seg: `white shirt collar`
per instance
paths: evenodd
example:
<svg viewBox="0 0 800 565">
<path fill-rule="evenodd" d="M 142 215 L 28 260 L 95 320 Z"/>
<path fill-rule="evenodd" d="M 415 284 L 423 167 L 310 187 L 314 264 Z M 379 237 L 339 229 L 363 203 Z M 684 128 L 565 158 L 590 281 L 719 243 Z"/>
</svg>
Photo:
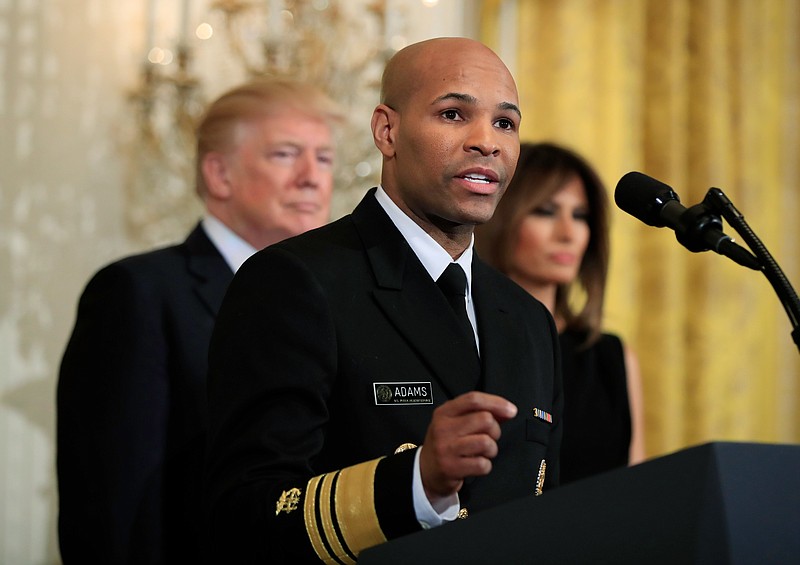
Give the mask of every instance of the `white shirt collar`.
<svg viewBox="0 0 800 565">
<path fill-rule="evenodd" d="M 222 222 L 210 213 L 206 213 L 202 220 L 202 226 L 209 238 L 216 247 L 233 271 L 235 273 L 247 259 L 258 250 L 241 238 Z"/>
<path fill-rule="evenodd" d="M 429 235 L 397 206 L 386 193 L 380 184 L 375 194 L 376 199 L 409 244 L 433 280 L 437 280 L 447 267 L 453 260 L 449 254 Z M 456 261 L 464 269 L 467 279 L 467 295 L 471 297 L 472 258 L 473 254 L 474 234 L 468 247 Z"/>
</svg>

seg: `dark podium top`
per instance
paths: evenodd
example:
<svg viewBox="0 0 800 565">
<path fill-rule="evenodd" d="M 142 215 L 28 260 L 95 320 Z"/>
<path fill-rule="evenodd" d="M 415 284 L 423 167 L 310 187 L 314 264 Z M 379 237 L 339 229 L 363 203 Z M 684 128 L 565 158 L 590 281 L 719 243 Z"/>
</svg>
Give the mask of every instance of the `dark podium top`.
<svg viewBox="0 0 800 565">
<path fill-rule="evenodd" d="M 508 564 L 662 564 L 775 564 L 800 563 L 800 446 L 719 442 L 694 447 L 632 467 L 615 470 L 554 489 L 541 495 L 517 500 L 441 527 L 401 538 L 361 552 L 359 564 Z"/>
</svg>

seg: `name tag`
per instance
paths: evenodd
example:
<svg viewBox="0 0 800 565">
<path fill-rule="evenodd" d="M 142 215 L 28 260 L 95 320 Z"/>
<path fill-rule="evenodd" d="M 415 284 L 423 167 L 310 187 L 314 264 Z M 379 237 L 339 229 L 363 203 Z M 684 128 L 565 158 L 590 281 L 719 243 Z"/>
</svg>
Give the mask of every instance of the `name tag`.
<svg viewBox="0 0 800 565">
<path fill-rule="evenodd" d="M 373 383 L 374 395 L 376 405 L 426 405 L 433 404 L 432 389 L 430 382 L 386 382 L 382 383 Z"/>
</svg>

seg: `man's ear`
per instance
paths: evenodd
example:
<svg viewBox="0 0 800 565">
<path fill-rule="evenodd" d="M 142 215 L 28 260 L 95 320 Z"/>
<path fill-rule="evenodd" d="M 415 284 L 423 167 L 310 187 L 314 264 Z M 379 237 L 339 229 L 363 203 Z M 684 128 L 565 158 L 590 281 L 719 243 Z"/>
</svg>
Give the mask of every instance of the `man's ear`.
<svg viewBox="0 0 800 565">
<path fill-rule="evenodd" d="M 215 199 L 224 200 L 228 198 L 231 193 L 228 163 L 224 154 L 216 152 L 209 152 L 203 158 L 201 166 L 202 172 L 209 195 Z"/>
<path fill-rule="evenodd" d="M 395 140 L 396 128 L 399 121 L 399 117 L 396 111 L 384 104 L 380 104 L 375 109 L 372 116 L 371 125 L 374 142 L 377 147 L 385 157 L 389 158 L 394 156 L 395 152 Z"/>
</svg>

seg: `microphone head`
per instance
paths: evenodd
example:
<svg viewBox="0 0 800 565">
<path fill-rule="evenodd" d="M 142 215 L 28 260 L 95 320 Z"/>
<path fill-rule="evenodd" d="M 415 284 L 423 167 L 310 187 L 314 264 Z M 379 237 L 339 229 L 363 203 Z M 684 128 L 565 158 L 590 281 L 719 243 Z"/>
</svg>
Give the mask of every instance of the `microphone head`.
<svg viewBox="0 0 800 565">
<path fill-rule="evenodd" d="M 665 227 L 669 225 L 663 217 L 662 210 L 671 201 L 680 202 L 678 195 L 667 185 L 651 177 L 639 172 L 634 171 L 626 174 L 620 179 L 616 187 L 614 196 L 617 206 L 624 211 L 640 220 L 646 224 L 655 227 Z"/>
</svg>

